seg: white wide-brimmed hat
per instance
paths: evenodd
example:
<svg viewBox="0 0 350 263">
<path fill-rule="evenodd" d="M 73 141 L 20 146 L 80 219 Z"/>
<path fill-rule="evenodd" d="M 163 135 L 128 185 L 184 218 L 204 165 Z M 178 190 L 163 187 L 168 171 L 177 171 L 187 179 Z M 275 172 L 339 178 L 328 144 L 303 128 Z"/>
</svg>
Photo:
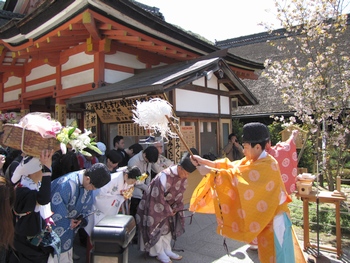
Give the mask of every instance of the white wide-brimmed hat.
<svg viewBox="0 0 350 263">
<path fill-rule="evenodd" d="M 40 161 L 38 158 L 30 156 L 25 156 L 16 168 L 14 172 L 12 178 L 11 176 L 11 181 L 15 184 L 20 180 L 22 176 L 27 176 L 36 172 L 40 171 L 42 168 L 42 166 Z"/>
</svg>

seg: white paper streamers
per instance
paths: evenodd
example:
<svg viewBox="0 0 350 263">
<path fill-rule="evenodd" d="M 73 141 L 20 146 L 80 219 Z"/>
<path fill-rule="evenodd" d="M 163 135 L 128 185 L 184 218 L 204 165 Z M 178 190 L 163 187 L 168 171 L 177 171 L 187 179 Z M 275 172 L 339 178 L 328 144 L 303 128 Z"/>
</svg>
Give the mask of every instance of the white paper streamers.
<svg viewBox="0 0 350 263">
<path fill-rule="evenodd" d="M 141 102 L 137 100 L 137 105 L 135 105 L 136 109 L 132 111 L 134 113 L 133 117 L 133 121 L 140 126 L 153 131 L 155 133 L 159 133 L 164 138 L 171 137 L 173 138 L 178 137 L 177 133 L 171 131 L 171 130 L 167 116 L 176 122 L 179 121 L 173 117 L 172 110 L 172 105 L 168 102 L 159 98 L 155 98 L 148 101 Z M 173 125 L 176 125 L 173 121 Z"/>
</svg>

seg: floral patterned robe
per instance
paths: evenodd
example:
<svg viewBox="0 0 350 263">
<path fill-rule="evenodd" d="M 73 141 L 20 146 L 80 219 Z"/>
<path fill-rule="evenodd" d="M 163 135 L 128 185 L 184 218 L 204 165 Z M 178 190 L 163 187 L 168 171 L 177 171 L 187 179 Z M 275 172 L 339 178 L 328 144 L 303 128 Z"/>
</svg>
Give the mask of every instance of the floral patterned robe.
<svg viewBox="0 0 350 263">
<path fill-rule="evenodd" d="M 148 189 L 144 194 L 138 208 L 136 219 L 140 232 L 142 235 L 146 251 L 150 251 L 148 250 L 157 243 L 161 235 L 165 235 L 170 232 L 171 232 L 174 239 L 184 233 L 184 224 L 183 211 L 184 207 L 183 200 L 183 195 L 187 186 L 187 179 L 181 179 L 177 174 L 177 166 L 172 166 L 157 175 L 152 181 Z M 165 190 L 161 182 L 160 178 L 162 174 L 166 174 L 167 180 Z M 175 216 L 172 215 L 177 212 Z"/>
<path fill-rule="evenodd" d="M 87 221 L 87 216 L 91 214 L 92 206 L 93 204 L 92 191 L 85 190 L 82 185 L 82 182 L 85 170 L 80 170 L 82 171 L 73 172 L 52 181 L 51 186 L 51 207 L 54 214 L 52 217 L 55 223 L 52 227 L 61 239 L 61 245 L 62 243 L 61 252 L 63 253 L 71 249 L 73 246 L 74 236 L 77 229 L 70 229 L 71 219 L 76 218 L 81 214 Z"/>
<path fill-rule="evenodd" d="M 261 262 L 275 262 L 275 245 L 273 224 L 273 220 L 276 215 L 289 211 L 287 204 L 291 199 L 287 193 L 281 177 L 277 161 L 272 156 L 268 156 L 251 163 L 245 157 L 241 160 L 234 162 L 235 168 L 230 170 L 228 165 L 230 162 L 228 158 L 216 160 L 216 167 L 219 168 L 218 172 L 213 171 L 204 177 L 193 193 L 190 206 L 191 211 L 216 214 L 218 226 L 217 231 L 220 235 L 244 242 L 249 243 L 256 237 L 258 238 L 259 250 L 259 258 Z M 286 229 L 286 233 L 290 233 L 291 229 Z M 293 251 L 295 248 L 289 248 Z"/>
</svg>

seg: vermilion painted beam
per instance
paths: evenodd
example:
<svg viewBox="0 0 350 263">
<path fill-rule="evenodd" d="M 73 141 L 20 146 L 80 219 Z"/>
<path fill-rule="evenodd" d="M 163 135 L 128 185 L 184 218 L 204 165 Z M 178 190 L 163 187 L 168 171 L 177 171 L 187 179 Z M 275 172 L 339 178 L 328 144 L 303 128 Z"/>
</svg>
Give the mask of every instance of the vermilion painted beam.
<svg viewBox="0 0 350 263">
<path fill-rule="evenodd" d="M 92 15 L 89 11 L 87 11 L 83 13 L 83 23 L 87 30 L 90 34 L 92 38 L 96 40 L 100 40 L 102 39 L 99 31 L 96 26 L 95 20 Z"/>
<path fill-rule="evenodd" d="M 52 38 L 60 38 L 69 37 L 80 36 L 84 36 L 89 35 L 89 32 L 85 29 L 87 28 L 84 28 L 80 30 L 64 30 L 57 32 L 57 34 L 56 36 L 52 36 Z"/>
<path fill-rule="evenodd" d="M 91 63 L 85 64 L 74 68 L 68 69 L 64 71 L 62 71 L 62 76 L 65 76 L 74 74 L 88 70 L 93 68 L 94 64 L 93 62 Z"/>
<path fill-rule="evenodd" d="M 105 63 L 105 69 L 113 70 L 118 71 L 134 74 L 135 72 L 135 70 L 133 68 L 120 65 L 113 64 L 109 63 Z"/>
<path fill-rule="evenodd" d="M 0 65 L 0 72 L 8 72 L 12 73 L 12 75 L 19 77 L 23 76 L 24 74 L 24 68 L 23 66 L 7 65 Z"/>
<path fill-rule="evenodd" d="M 52 96 L 54 89 L 54 87 L 48 87 L 46 88 L 42 88 L 37 90 L 26 92 L 22 94 L 21 95 L 21 99 L 32 100 L 33 100 L 49 96 L 50 97 Z"/>
<path fill-rule="evenodd" d="M 13 46 L 10 44 L 0 39 L 0 43 L 2 44 L 11 51 L 19 51 L 24 49 L 33 45 L 33 39 L 29 39 L 28 42 L 25 43 L 21 45 L 17 46 Z"/>
<path fill-rule="evenodd" d="M 131 36 L 115 35 L 112 35 L 108 36 L 109 38 L 123 42 L 140 42 L 141 40 L 141 38 L 137 36 Z"/>
<path fill-rule="evenodd" d="M 19 100 L 13 100 L 15 101 L 3 102 L 0 104 L 0 110 L 5 110 L 12 109 L 21 108 L 21 102 L 20 104 Z"/>
<path fill-rule="evenodd" d="M 147 41 L 154 41 L 156 44 L 161 46 L 164 45 L 171 49 L 175 49 L 182 53 L 186 53 L 188 54 L 188 58 L 194 58 L 200 56 L 194 53 L 175 46 L 164 42 L 160 40 L 156 40 L 153 38 L 147 35 L 132 29 L 113 21 L 108 18 L 101 15 L 91 10 L 91 14 L 93 15 L 96 20 L 104 22 L 104 23 L 111 24 L 113 28 L 120 30 L 124 30 L 128 32 L 128 34 L 133 36 L 137 36 Z M 101 32 L 102 35 L 105 32 Z"/>
<path fill-rule="evenodd" d="M 91 84 L 85 84 L 83 85 L 77 86 L 66 89 L 58 90 L 54 92 L 54 98 L 66 99 L 80 94 L 91 90 L 93 89 Z"/>
<path fill-rule="evenodd" d="M 103 30 L 103 34 L 107 36 L 127 36 L 127 31 L 125 30 L 109 30 L 111 29 L 105 30 L 103 28 L 100 30 Z"/>
<path fill-rule="evenodd" d="M 49 75 L 29 81 L 26 82 L 26 86 L 30 86 L 35 85 L 46 82 L 53 80 L 55 80 L 56 76 L 56 74 L 53 74 Z"/>
</svg>

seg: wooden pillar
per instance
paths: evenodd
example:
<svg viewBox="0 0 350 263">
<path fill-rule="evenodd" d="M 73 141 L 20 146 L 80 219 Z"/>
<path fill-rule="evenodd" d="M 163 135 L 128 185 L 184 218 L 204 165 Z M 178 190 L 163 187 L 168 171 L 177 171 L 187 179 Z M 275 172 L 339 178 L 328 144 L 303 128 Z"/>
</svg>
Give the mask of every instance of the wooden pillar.
<svg viewBox="0 0 350 263">
<path fill-rule="evenodd" d="M 0 99 L 0 103 L 3 103 L 4 102 L 3 97 L 4 99 L 4 90 L 5 92 L 4 85 L 4 73 L 1 73 L 0 76 L 0 95 L 1 93 Z"/>
<path fill-rule="evenodd" d="M 21 109 L 20 111 L 21 117 L 22 117 L 29 113 L 31 111 L 27 108 L 25 109 Z"/>
<path fill-rule="evenodd" d="M 99 48 L 98 46 L 98 51 L 94 53 L 94 82 L 100 86 L 104 84 L 105 78 L 105 53 L 109 51 L 110 47 L 110 42 L 112 42 L 108 39 L 105 39 L 98 42 Z"/>
<path fill-rule="evenodd" d="M 55 119 L 60 122 L 62 126 L 65 126 L 66 124 L 66 120 L 67 114 L 66 105 L 64 104 L 55 104 Z"/>
</svg>

